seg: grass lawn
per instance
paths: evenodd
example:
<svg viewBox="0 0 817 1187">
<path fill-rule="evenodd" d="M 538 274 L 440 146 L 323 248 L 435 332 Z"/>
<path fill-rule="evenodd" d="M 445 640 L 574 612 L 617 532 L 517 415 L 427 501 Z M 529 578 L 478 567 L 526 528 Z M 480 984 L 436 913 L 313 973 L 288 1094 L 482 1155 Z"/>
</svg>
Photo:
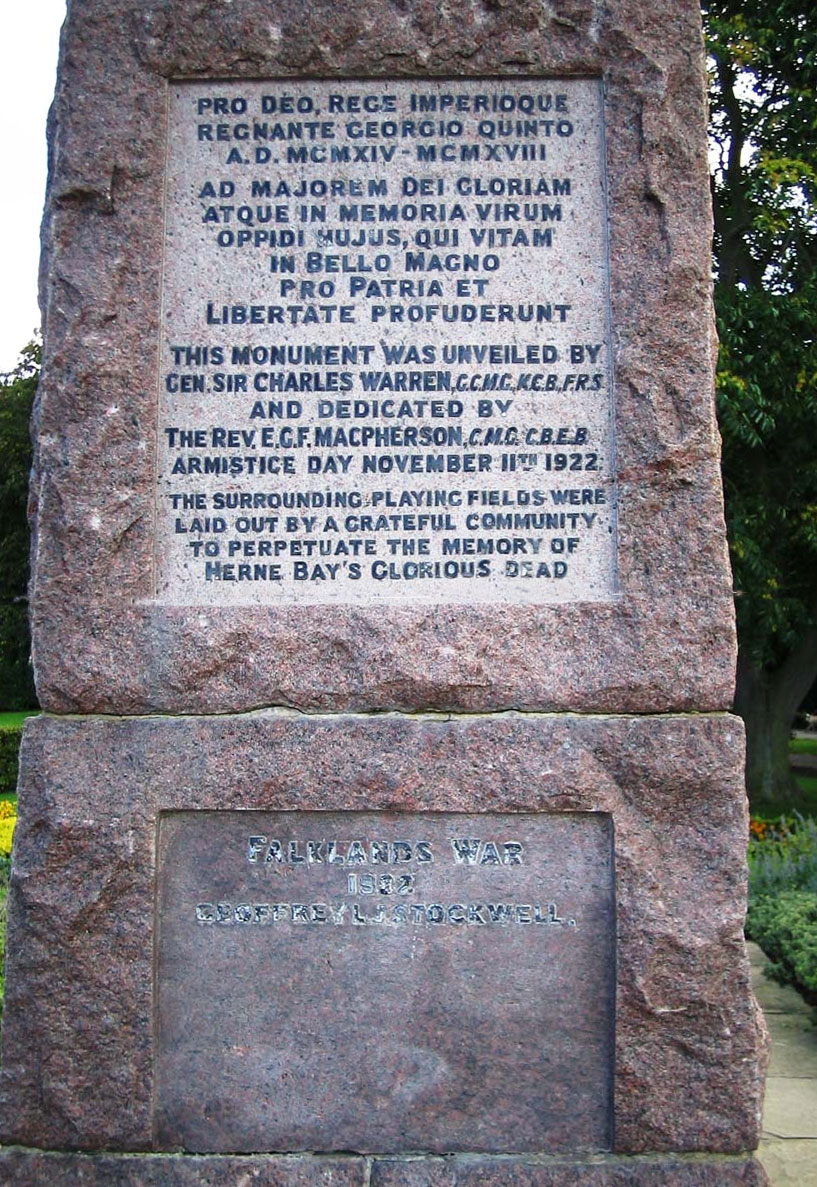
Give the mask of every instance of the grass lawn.
<svg viewBox="0 0 817 1187">
<path fill-rule="evenodd" d="M 801 776 L 797 775 L 796 781 L 802 792 L 804 797 L 803 804 L 797 808 L 804 815 L 813 817 L 817 820 L 817 775 L 813 776 Z"/>
<path fill-rule="evenodd" d="M 811 738 L 804 738 L 803 737 L 790 739 L 789 747 L 790 753 L 799 754 L 810 754 L 817 755 L 817 737 Z"/>
<path fill-rule="evenodd" d="M 20 727 L 27 718 L 38 714 L 39 710 L 30 710 L 26 711 L 0 712 L 0 729 L 16 728 Z"/>
<path fill-rule="evenodd" d="M 797 806 L 803 815 L 817 818 L 817 770 L 813 774 L 799 772 L 794 775 L 804 797 L 802 805 Z M 817 755 L 817 737 L 800 738 L 790 738 L 789 749 L 792 755 Z"/>
</svg>

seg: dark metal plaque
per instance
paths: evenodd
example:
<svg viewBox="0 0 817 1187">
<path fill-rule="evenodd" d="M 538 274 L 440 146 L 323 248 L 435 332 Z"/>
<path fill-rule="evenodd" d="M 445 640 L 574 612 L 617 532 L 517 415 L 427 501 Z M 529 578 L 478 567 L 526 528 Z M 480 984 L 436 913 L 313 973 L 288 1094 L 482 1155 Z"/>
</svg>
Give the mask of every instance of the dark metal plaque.
<svg viewBox="0 0 817 1187">
<path fill-rule="evenodd" d="M 157 1136 L 160 1143 L 200 1151 L 559 1151 L 609 1148 L 612 1086 L 615 915 L 611 821 L 605 815 L 502 815 L 202 811 L 165 814 L 160 823 L 157 910 Z"/>
</svg>

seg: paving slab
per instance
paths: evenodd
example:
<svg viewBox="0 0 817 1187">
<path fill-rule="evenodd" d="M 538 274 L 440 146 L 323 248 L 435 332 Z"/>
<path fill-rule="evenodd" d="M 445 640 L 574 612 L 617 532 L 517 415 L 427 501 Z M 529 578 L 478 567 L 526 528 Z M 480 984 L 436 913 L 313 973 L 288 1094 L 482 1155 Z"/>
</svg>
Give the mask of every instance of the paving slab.
<svg viewBox="0 0 817 1187">
<path fill-rule="evenodd" d="M 769 1078 L 776 1078 L 809 1079 L 817 1083 L 817 1041 L 810 1043 L 808 1030 L 804 1033 L 802 1020 L 797 1016 L 782 1014 L 774 1018 L 774 1035 L 768 1073 Z M 767 1021 L 771 1026 L 771 1016 L 766 1014 Z"/>
<path fill-rule="evenodd" d="M 774 1138 L 817 1139 L 817 1079 L 782 1076 L 770 1076 L 763 1114 L 763 1135 Z"/>
<path fill-rule="evenodd" d="M 753 987 L 766 1019 L 770 1034 L 771 1050 L 764 1104 L 762 1137 L 757 1155 L 773 1187 L 817 1187 L 817 1028 L 814 1011 L 792 987 L 779 985 L 764 975 L 768 960 L 757 945 L 749 944 Z"/>
<path fill-rule="evenodd" d="M 771 1187 L 817 1187 L 817 1142 L 809 1139 L 801 1140 L 781 1139 L 775 1140 L 763 1139 L 758 1152 L 758 1157 L 769 1179 Z"/>
<path fill-rule="evenodd" d="M 750 962 L 752 988 L 767 1018 L 773 1014 L 791 1015 L 793 1017 L 802 1016 L 807 1020 L 812 1017 L 811 1009 L 798 992 L 791 985 L 783 985 L 769 978 L 764 970 L 771 964 L 759 945 L 749 942 L 747 946 Z"/>
</svg>

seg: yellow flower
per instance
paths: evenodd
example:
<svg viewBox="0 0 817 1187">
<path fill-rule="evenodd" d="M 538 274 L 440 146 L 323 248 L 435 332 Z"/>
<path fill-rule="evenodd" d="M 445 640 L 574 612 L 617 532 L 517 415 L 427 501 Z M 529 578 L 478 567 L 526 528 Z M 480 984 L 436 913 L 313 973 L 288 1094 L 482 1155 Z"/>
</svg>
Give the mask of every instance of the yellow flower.
<svg viewBox="0 0 817 1187">
<path fill-rule="evenodd" d="M 13 832 L 16 822 L 16 816 L 3 815 L 0 819 L 0 855 L 9 856 L 11 852 Z"/>
<path fill-rule="evenodd" d="M 14 806 L 9 800 L 0 800 L 0 820 L 16 816 L 16 811 Z"/>
</svg>

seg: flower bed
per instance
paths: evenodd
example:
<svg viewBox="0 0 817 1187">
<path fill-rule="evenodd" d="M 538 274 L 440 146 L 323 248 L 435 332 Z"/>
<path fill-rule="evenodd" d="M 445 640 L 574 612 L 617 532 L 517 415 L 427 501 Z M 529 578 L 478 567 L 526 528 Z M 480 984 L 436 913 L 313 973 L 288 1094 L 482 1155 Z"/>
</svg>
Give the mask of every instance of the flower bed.
<svg viewBox="0 0 817 1187">
<path fill-rule="evenodd" d="M 760 945 L 771 961 L 769 975 L 780 982 L 793 984 L 810 1003 L 817 1005 L 817 822 L 795 815 L 773 823 L 753 819 L 750 826 L 749 863 L 749 901 L 745 934 Z"/>
<path fill-rule="evenodd" d="M 16 822 L 16 814 L 14 806 L 8 801 L 4 800 L 0 802 L 0 858 L 9 858 L 11 853 L 13 833 Z"/>
</svg>

